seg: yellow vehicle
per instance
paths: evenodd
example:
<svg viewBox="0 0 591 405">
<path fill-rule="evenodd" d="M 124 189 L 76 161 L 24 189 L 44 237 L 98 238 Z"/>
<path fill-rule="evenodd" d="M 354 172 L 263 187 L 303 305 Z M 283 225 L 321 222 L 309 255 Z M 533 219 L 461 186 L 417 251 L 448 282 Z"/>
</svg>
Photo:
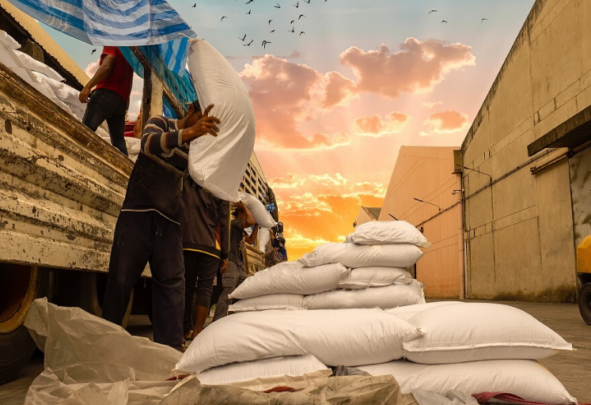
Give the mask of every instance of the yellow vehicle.
<svg viewBox="0 0 591 405">
<path fill-rule="evenodd" d="M 579 289 L 579 310 L 584 321 L 589 325 L 591 325 L 591 236 L 587 236 L 577 248 L 577 274 Z"/>
</svg>

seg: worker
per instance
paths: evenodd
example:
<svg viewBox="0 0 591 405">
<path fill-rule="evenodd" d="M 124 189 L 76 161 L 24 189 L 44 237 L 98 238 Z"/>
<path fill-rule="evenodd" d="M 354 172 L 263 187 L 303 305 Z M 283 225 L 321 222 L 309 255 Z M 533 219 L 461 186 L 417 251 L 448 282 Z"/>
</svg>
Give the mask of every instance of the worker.
<svg viewBox="0 0 591 405">
<path fill-rule="evenodd" d="M 265 252 L 264 256 L 265 266 L 268 268 L 272 267 L 279 263 L 283 262 L 283 255 L 278 251 L 280 250 L 279 243 L 275 237 L 275 232 L 271 229 L 269 233 L 270 234 L 270 238 L 265 248 Z"/>
<path fill-rule="evenodd" d="M 103 318 L 121 325 L 133 289 L 149 261 L 152 274 L 153 296 L 152 314 L 154 341 L 181 350 L 183 337 L 184 275 L 180 213 L 183 174 L 187 167 L 188 145 L 190 141 L 205 135 L 217 136 L 219 119 L 208 114 L 213 106 L 208 106 L 202 114 L 198 103 L 194 102 L 189 107 L 186 116 L 179 120 L 156 116 L 150 118 L 145 126 L 141 142 L 141 149 L 130 177 L 124 202 L 116 225 L 110 259 L 107 285 L 103 305 Z"/>
<path fill-rule="evenodd" d="M 100 66 L 92 78 L 84 87 L 79 96 L 80 103 L 88 103 L 83 119 L 83 123 L 94 132 L 106 120 L 108 125 L 111 144 L 128 157 L 128 153 L 124 136 L 125 130 L 125 121 L 131 94 L 133 79 L 133 70 L 117 46 L 104 46 L 100 59 Z"/>
<path fill-rule="evenodd" d="M 242 202 L 238 202 L 236 208 L 233 212 L 234 219 L 231 222 L 229 263 L 227 271 L 222 274 L 222 290 L 218 300 L 213 321 L 216 321 L 224 317 L 228 314 L 228 309 L 231 302 L 229 295 L 247 278 L 247 274 L 242 255 L 242 247 L 244 242 L 252 244 L 256 241 L 258 234 L 258 226 L 255 222 L 251 212 Z M 245 229 L 255 226 L 250 236 L 246 234 Z"/>
<path fill-rule="evenodd" d="M 213 290 L 213 281 L 218 271 L 225 273 L 228 268 L 230 244 L 230 203 L 220 199 L 201 187 L 192 180 L 190 176 L 186 176 L 184 184 L 181 206 L 181 228 L 183 235 L 183 250 L 185 270 L 185 300 L 184 323 L 184 336 L 186 340 L 193 339 L 202 331 L 208 313 Z M 218 229 L 220 242 L 218 249 L 217 242 Z"/>
</svg>

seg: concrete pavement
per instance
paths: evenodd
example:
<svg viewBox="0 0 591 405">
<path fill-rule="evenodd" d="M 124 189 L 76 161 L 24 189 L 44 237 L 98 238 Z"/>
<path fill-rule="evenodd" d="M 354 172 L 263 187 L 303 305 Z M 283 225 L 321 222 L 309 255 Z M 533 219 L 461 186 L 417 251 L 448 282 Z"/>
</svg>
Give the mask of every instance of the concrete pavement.
<svg viewBox="0 0 591 405">
<path fill-rule="evenodd" d="M 573 352 L 563 352 L 540 362 L 551 371 L 580 402 L 591 402 L 591 326 L 586 325 L 580 317 L 577 306 L 572 304 L 550 304 L 515 302 L 502 302 L 521 309 L 529 313 L 561 335 L 577 349 Z M 41 357 L 34 357 L 16 380 L 0 387 L 0 404 L 7 405 L 22 405 L 29 385 L 43 369 L 43 362 Z M 138 336 L 151 337 L 151 326 L 146 316 L 131 316 L 128 329 L 131 333 Z"/>
</svg>

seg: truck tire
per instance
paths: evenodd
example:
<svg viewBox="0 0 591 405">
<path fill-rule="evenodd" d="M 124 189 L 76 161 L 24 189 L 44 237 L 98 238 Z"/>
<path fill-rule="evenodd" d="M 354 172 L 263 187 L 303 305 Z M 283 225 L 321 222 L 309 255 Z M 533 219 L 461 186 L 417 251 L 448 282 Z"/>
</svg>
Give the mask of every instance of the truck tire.
<svg viewBox="0 0 591 405">
<path fill-rule="evenodd" d="M 48 269 L 42 269 L 35 266 L 24 266 L 1 263 L 0 268 L 0 304 L 0 385 L 15 378 L 20 370 L 28 361 L 36 349 L 36 345 L 23 324 L 30 304 L 37 298 L 46 297 L 51 301 L 53 288 L 53 271 Z"/>
<path fill-rule="evenodd" d="M 579 307 L 580 313 L 582 317 L 586 324 L 591 325 L 591 281 L 582 286 L 580 293 L 579 300 Z"/>
<path fill-rule="evenodd" d="M 56 283 L 55 298 L 56 305 L 71 307 L 78 307 L 98 317 L 102 317 L 102 303 L 106 286 L 107 274 L 103 273 L 76 271 L 67 271 L 63 270 L 58 272 Z M 131 304 L 133 301 L 133 291 L 122 323 L 122 327 L 126 328 L 131 312 Z"/>
</svg>

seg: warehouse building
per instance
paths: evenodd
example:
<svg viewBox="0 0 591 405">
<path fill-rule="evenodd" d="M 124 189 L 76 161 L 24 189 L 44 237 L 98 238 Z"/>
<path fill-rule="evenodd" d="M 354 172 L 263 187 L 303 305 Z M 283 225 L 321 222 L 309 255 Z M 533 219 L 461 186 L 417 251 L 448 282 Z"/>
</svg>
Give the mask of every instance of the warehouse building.
<svg viewBox="0 0 591 405">
<path fill-rule="evenodd" d="M 591 25 L 591 3 L 587 1 L 537 0 L 462 145 L 463 165 L 470 168 L 463 171 L 466 261 L 466 294 L 468 298 L 489 299 L 512 299 L 557 302 L 573 302 L 576 298 L 576 246 L 591 233 L 591 142 Z"/>
<path fill-rule="evenodd" d="M 379 218 L 380 221 L 404 220 L 420 228 L 426 237 L 432 244 L 431 248 L 424 249 L 424 254 L 414 270 L 417 279 L 425 285 L 425 295 L 430 298 L 464 298 L 463 266 L 462 214 L 460 175 L 454 171 L 454 159 L 457 154 L 456 148 L 444 147 L 411 147 L 403 146 L 400 150 Z"/>
</svg>

